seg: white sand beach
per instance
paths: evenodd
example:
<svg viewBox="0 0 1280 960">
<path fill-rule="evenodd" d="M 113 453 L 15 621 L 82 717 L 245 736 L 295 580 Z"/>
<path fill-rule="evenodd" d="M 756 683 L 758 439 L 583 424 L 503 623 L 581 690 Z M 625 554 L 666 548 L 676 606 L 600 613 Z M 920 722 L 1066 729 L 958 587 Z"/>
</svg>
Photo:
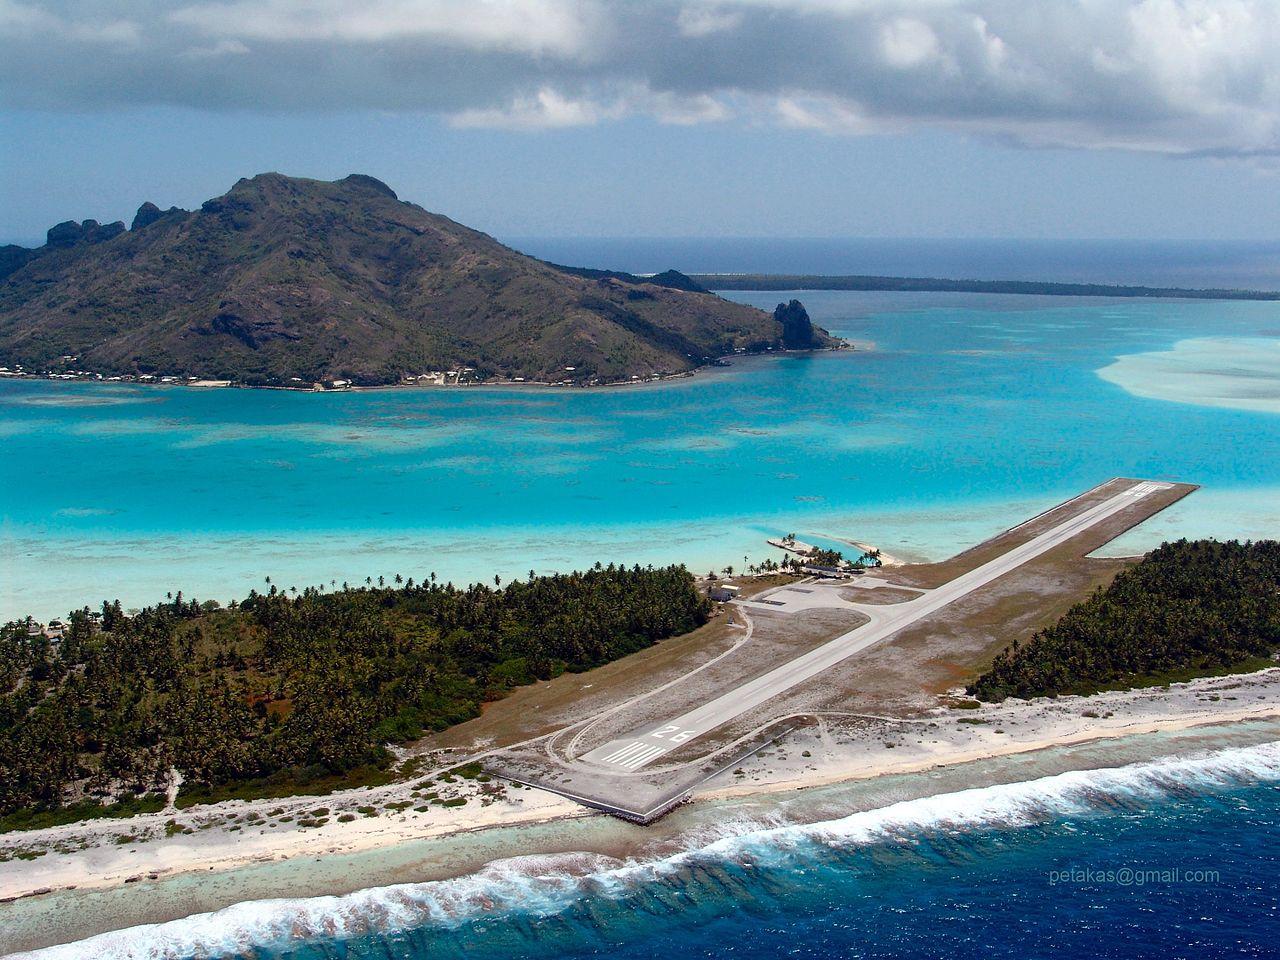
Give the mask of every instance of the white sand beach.
<svg viewBox="0 0 1280 960">
<path fill-rule="evenodd" d="M 101 820 L 0 835 L 0 900 L 5 902 L 64 889 L 106 888 L 183 873 L 220 873 L 255 864 L 357 853 L 421 840 L 558 820 L 601 816 L 557 795 L 492 781 L 441 778 L 437 775 L 323 796 L 227 802 L 114 820 Z M 1280 717 L 1280 671 L 1279 667 L 1251 674 L 1209 678 L 1162 687 L 965 708 L 947 704 L 947 697 L 926 717 L 903 719 L 829 713 L 704 785 L 693 801 L 785 793 L 823 785 L 895 775 L 1136 734 Z M 462 758 L 440 758 L 445 768 Z M 459 805 L 440 805 L 445 798 Z"/>
</svg>

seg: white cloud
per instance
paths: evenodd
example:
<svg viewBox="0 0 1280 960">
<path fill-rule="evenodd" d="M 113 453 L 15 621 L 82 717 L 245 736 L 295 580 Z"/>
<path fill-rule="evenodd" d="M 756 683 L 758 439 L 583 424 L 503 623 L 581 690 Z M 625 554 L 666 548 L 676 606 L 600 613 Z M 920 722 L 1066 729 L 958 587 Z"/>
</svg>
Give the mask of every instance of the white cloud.
<svg viewBox="0 0 1280 960">
<path fill-rule="evenodd" d="M 288 42 L 292 41 L 373 43 L 408 38 L 425 38 L 466 47 L 507 49 L 542 54 L 575 55 L 581 51 L 599 19 L 591 3 L 568 0 L 362 0 L 356 4 L 347 0 L 233 0 L 180 7 L 168 19 L 177 24 L 193 27 L 211 36 Z"/>
<path fill-rule="evenodd" d="M 545 86 L 532 95 L 516 97 L 501 107 L 464 110 L 450 116 L 450 124 L 459 127 L 528 130 L 554 129 L 589 125 L 630 116 L 646 116 L 665 124 L 688 125 L 726 120 L 733 114 L 728 106 L 719 99 L 703 94 L 687 97 L 635 87 L 597 99 L 569 96 Z"/>
<path fill-rule="evenodd" d="M 542 88 L 532 95 L 517 97 L 502 107 L 464 110 L 452 116 L 449 121 L 455 126 L 464 127 L 531 130 L 562 128 L 589 125 L 621 116 L 626 112 L 617 105 L 607 106 L 590 100 L 569 98 L 550 88 Z"/>
<path fill-rule="evenodd" d="M 696 38 L 733 30 L 742 23 L 742 12 L 729 10 L 717 5 L 706 5 L 698 4 L 684 7 L 678 13 L 676 22 L 681 35 L 685 37 Z"/>
<path fill-rule="evenodd" d="M 774 116 L 780 125 L 788 128 L 813 130 L 835 134 L 866 134 L 885 131 L 891 124 L 872 119 L 848 101 L 827 97 L 782 96 L 760 106 Z"/>
<path fill-rule="evenodd" d="M 175 9 L 171 0 L 0 0 L 0 33 L 6 37 L 6 57 L 0 60 L 0 99 L 11 105 L 75 109 L 157 102 L 221 109 L 374 109 L 436 112 L 461 125 L 537 129 L 607 123 L 634 115 L 683 125 L 713 122 L 771 123 L 848 135 L 921 126 L 942 127 L 1028 144 L 1252 157 L 1280 153 L 1280 0 L 501 0 L 185 0 Z"/>
<path fill-rule="evenodd" d="M 132 44 L 138 42 L 140 35 L 138 25 L 129 19 L 106 18 L 67 18 L 33 4 L 25 4 L 11 0 L 0 0 L 0 36 L 41 40 L 66 39 L 77 43 Z"/>
<path fill-rule="evenodd" d="M 15 36 L 21 33 L 53 29 L 59 25 L 59 20 L 46 11 L 30 5 L 17 2 L 13 0 L 0 0 L 0 29 L 6 36 Z"/>
<path fill-rule="evenodd" d="M 939 56 L 939 40 L 929 25 L 917 19 L 898 17 L 883 25 L 880 32 L 880 46 L 883 57 L 889 65 L 902 69 L 914 68 Z"/>
<path fill-rule="evenodd" d="M 734 115 L 734 110 L 726 101 L 707 94 L 702 94 L 686 97 L 668 93 L 656 94 L 647 90 L 644 95 L 632 103 L 632 110 L 646 114 L 662 123 L 685 126 L 729 120 Z"/>
<path fill-rule="evenodd" d="M 233 56 L 242 56 L 250 53 L 250 49 L 243 41 L 232 39 L 223 39 L 209 45 L 193 47 L 182 52 L 182 56 L 197 58 Z"/>
</svg>

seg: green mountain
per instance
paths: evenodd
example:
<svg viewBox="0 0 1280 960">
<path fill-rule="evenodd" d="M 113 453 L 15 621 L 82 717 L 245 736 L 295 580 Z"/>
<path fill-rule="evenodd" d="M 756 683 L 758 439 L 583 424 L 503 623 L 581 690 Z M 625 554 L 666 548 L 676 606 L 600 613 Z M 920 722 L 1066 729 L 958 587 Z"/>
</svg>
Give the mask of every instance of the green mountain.
<svg viewBox="0 0 1280 960">
<path fill-rule="evenodd" d="M 52 228 L 44 248 L 0 248 L 0 364 L 38 371 L 73 369 L 107 375 L 167 375 L 286 385 L 341 379 L 368 385 L 398 382 L 406 375 L 471 367 L 479 377 L 520 377 L 533 381 L 609 382 L 685 371 L 735 351 L 783 349 L 783 323 L 763 311 L 720 299 L 675 270 L 652 277 L 560 267 L 520 254 L 480 232 L 401 200 L 386 185 L 362 174 L 327 183 L 270 173 L 239 181 L 229 192 L 190 211 L 144 204 L 127 231 L 122 223 L 68 222 Z M 824 331 L 815 332 L 812 347 L 834 345 Z"/>
</svg>

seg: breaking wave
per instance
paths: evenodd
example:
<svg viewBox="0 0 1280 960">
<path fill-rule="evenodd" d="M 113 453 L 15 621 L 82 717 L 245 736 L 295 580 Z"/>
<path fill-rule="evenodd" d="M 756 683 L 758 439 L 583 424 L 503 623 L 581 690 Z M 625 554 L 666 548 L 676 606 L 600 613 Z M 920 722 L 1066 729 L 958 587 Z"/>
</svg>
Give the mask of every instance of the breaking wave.
<svg viewBox="0 0 1280 960">
<path fill-rule="evenodd" d="M 456 879 L 373 888 L 342 896 L 254 901 L 172 922 L 128 928 L 66 945 L 15 955 L 14 960 L 159 960 L 235 956 L 268 956 L 315 941 L 342 942 L 365 936 L 428 928 L 447 931 L 484 918 L 530 921 L 577 911 L 595 915 L 605 905 L 647 896 L 656 909 L 686 910 L 711 896 L 733 897 L 742 877 L 759 877 L 759 869 L 829 852 L 855 857 L 868 849 L 908 846 L 923 839 L 955 837 L 982 831 L 1015 830 L 1067 819 L 1144 810 L 1160 802 L 1280 781 L 1280 742 L 1100 769 L 1069 772 L 1030 781 L 967 790 L 906 801 L 812 825 L 748 819 L 720 824 L 714 830 L 685 838 L 687 849 L 662 859 L 625 861 L 594 854 L 518 857 L 495 862 L 475 874 Z"/>
</svg>

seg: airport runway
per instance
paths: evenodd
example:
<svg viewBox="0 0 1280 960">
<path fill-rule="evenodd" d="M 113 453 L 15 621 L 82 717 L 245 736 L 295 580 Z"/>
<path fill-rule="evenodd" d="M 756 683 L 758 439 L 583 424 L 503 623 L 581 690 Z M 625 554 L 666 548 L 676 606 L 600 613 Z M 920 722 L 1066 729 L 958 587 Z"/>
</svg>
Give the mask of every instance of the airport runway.
<svg viewBox="0 0 1280 960">
<path fill-rule="evenodd" d="M 668 752 L 728 722 L 747 711 L 817 675 L 850 656 L 884 640 L 1050 550 L 1156 491 L 1167 489 L 1173 485 L 1143 480 L 1130 486 L 988 562 L 915 599 L 892 605 L 841 603 L 843 607 L 853 607 L 869 617 L 870 621 L 712 700 L 666 722 L 598 747 L 579 758 L 603 771 L 627 774 L 641 769 Z"/>
</svg>

